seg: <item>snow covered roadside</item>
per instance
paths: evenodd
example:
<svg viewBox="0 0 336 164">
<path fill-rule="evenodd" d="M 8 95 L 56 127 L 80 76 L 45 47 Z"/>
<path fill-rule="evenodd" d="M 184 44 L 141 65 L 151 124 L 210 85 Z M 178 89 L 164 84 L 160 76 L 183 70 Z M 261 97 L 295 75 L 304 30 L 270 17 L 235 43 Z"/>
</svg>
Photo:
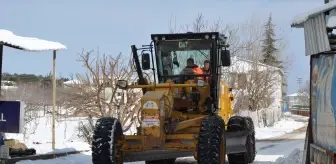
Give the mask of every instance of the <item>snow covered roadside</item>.
<svg viewBox="0 0 336 164">
<path fill-rule="evenodd" d="M 53 159 L 45 160 L 33 160 L 35 161 L 30 160 L 26 160 L 17 162 L 16 164 L 92 164 L 91 160 L 91 152 L 84 152 L 86 153 L 75 154 L 61 157 Z"/>
<path fill-rule="evenodd" d="M 288 117 L 289 117 L 296 120 L 301 121 L 308 121 L 309 117 L 305 116 L 298 115 L 290 113 L 291 112 L 287 112 L 285 113 L 284 114 L 285 118 Z"/>
<path fill-rule="evenodd" d="M 307 123 L 301 121 L 307 120 L 306 119 L 306 117 L 302 116 L 285 114 L 285 117 L 281 120 L 275 123 L 273 127 L 255 128 L 256 132 L 256 138 L 257 140 L 268 139 L 272 138 L 279 137 L 288 133 L 290 133 L 305 126 Z"/>
<path fill-rule="evenodd" d="M 57 121 L 56 124 L 56 150 L 52 150 L 52 146 L 51 143 L 52 139 L 51 130 L 51 117 L 45 117 L 37 119 L 37 124 L 36 128 L 35 133 L 28 135 L 24 138 L 23 134 L 18 134 L 6 133 L 6 138 L 11 139 L 16 139 L 26 144 L 28 148 L 32 148 L 36 149 L 37 154 L 53 153 L 58 152 L 80 151 L 85 150 L 91 150 L 90 145 L 85 142 L 81 139 L 77 137 L 78 132 L 77 128 L 79 125 L 80 121 L 85 121 L 85 118 L 73 118 L 67 120 Z M 34 122 L 26 126 L 30 128 L 34 129 Z"/>
<path fill-rule="evenodd" d="M 81 121 L 86 121 L 85 118 L 78 117 L 64 120 L 58 120 L 56 124 L 56 149 L 60 149 L 57 151 L 74 150 L 90 150 L 90 145 L 86 143 L 81 139 L 77 137 L 78 132 L 77 129 Z M 26 144 L 30 148 L 35 148 L 38 154 L 42 154 L 52 152 L 51 145 L 51 118 L 49 117 L 38 118 L 35 134 L 27 135 L 26 139 L 24 139 L 22 134 L 11 134 L 7 133 L 6 136 L 8 138 L 12 138 L 17 139 Z M 307 117 L 297 115 L 293 115 L 289 113 L 284 113 L 285 117 L 280 121 L 275 123 L 273 127 L 256 128 L 256 139 L 259 140 L 272 138 L 281 136 L 294 131 L 305 126 L 305 122 L 301 122 L 307 120 Z M 34 124 L 32 123 L 27 126 L 33 128 L 34 128 Z M 130 132 L 135 131 L 133 127 Z"/>
<path fill-rule="evenodd" d="M 276 160 L 275 164 L 298 164 L 302 163 L 303 155 L 303 150 L 297 149 L 295 149 L 295 150 L 291 152 L 288 156 L 289 157 L 281 157 Z"/>
<path fill-rule="evenodd" d="M 52 120 L 50 116 L 45 116 L 36 120 L 36 125 L 34 122 L 30 122 L 27 126 L 30 130 L 37 128 L 33 134 L 27 134 L 26 138 L 21 134 L 5 133 L 7 139 L 16 139 L 26 144 L 28 148 L 32 148 L 36 149 L 36 154 L 43 154 L 48 153 L 76 151 L 91 150 L 90 145 L 78 137 L 79 132 L 77 127 L 82 123 L 86 123 L 88 118 L 82 117 L 75 117 L 56 120 L 56 150 L 52 150 L 52 129 L 51 131 L 52 124 Z M 128 134 L 133 133 L 137 130 L 135 127 L 131 127 L 131 129 L 125 133 Z"/>
</svg>

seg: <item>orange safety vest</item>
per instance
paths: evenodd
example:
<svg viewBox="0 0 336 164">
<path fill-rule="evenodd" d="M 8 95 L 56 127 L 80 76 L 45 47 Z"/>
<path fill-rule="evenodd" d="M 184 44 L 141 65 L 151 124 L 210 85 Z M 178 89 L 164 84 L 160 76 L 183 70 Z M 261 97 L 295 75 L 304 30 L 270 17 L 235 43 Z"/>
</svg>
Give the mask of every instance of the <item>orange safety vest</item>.
<svg viewBox="0 0 336 164">
<path fill-rule="evenodd" d="M 192 70 L 195 74 L 200 75 L 204 74 L 203 73 L 203 70 L 199 67 L 194 67 Z M 204 77 L 197 77 L 198 79 L 202 79 Z"/>
</svg>

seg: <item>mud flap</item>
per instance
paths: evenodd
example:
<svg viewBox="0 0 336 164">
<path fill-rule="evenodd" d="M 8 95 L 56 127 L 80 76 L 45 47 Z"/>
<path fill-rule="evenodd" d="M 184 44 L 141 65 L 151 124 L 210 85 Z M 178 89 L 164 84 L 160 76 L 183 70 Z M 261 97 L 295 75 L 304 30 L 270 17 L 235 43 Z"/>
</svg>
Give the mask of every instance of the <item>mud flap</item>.
<svg viewBox="0 0 336 164">
<path fill-rule="evenodd" d="M 246 141 L 249 134 L 249 131 L 238 131 L 236 132 L 226 132 L 226 153 L 228 154 L 241 153 L 246 152 Z"/>
</svg>

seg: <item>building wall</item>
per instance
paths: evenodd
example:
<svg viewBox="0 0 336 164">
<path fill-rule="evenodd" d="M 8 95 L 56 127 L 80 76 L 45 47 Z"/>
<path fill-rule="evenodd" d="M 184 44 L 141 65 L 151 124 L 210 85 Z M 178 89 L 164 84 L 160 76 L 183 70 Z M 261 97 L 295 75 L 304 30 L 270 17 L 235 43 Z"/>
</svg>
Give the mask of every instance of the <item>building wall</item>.
<svg viewBox="0 0 336 164">
<path fill-rule="evenodd" d="M 283 94 L 287 92 L 287 86 L 282 85 L 287 83 L 284 73 L 278 68 L 273 67 L 265 65 L 261 63 L 257 63 L 249 60 L 233 57 L 232 62 L 232 66 L 228 68 L 223 70 L 223 79 L 228 82 L 229 86 L 235 88 L 240 88 L 240 86 L 244 87 L 244 81 L 249 79 L 242 80 L 242 74 L 246 73 L 252 70 L 257 71 L 255 70 L 262 71 L 268 69 L 275 69 L 274 83 L 272 90 L 274 91 L 271 96 L 273 99 L 273 101 L 269 107 L 262 109 L 259 113 L 247 111 L 239 111 L 239 115 L 247 115 L 251 116 L 254 122 L 259 122 L 257 123 L 261 126 L 273 125 L 272 124 L 280 119 L 282 111 L 282 102 Z M 259 120 L 263 119 L 261 118 L 265 118 L 265 122 Z M 236 95 L 239 93 L 233 90 Z M 241 93 L 241 91 L 238 92 Z"/>
<path fill-rule="evenodd" d="M 336 98 L 336 59 L 335 55 L 322 55 L 319 57 L 312 57 L 312 72 L 312 78 L 310 83 L 312 88 L 311 93 L 311 112 L 313 137 L 314 143 L 319 145 L 326 149 L 332 150 L 336 150 L 336 127 L 335 129 L 336 121 L 336 101 L 334 101 Z"/>
</svg>

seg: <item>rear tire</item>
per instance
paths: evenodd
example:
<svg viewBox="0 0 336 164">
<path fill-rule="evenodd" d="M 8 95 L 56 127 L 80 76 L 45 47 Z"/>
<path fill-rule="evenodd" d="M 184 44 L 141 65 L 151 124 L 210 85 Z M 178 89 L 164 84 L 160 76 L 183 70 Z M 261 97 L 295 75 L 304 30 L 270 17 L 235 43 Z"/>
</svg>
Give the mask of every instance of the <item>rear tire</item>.
<svg viewBox="0 0 336 164">
<path fill-rule="evenodd" d="M 123 163 L 123 154 L 120 149 L 120 147 L 117 147 L 117 143 L 122 139 L 123 135 L 122 127 L 118 119 L 117 119 L 110 117 L 105 117 L 107 118 L 102 118 L 97 120 L 94 130 L 93 136 L 92 147 L 92 163 L 95 164 L 119 164 Z"/>
<path fill-rule="evenodd" d="M 150 161 L 146 161 L 145 164 L 174 164 L 176 160 L 176 158 L 171 158 L 173 159 L 166 159 L 160 160 Z"/>
<path fill-rule="evenodd" d="M 247 119 L 249 126 L 250 131 L 251 129 L 251 133 L 248 138 L 250 140 L 248 145 L 248 149 L 250 153 L 249 157 L 249 161 L 250 163 L 254 162 L 256 154 L 256 149 L 255 142 L 256 144 L 255 137 L 255 130 L 253 121 L 251 117 L 244 117 Z"/>
<path fill-rule="evenodd" d="M 256 154 L 255 143 L 255 134 L 254 125 L 252 119 L 249 117 L 234 116 L 229 119 L 228 126 L 228 131 L 230 132 L 234 132 L 247 130 L 251 132 L 250 133 L 247 137 L 246 144 L 246 152 L 242 153 L 230 154 L 228 154 L 228 160 L 230 164 L 245 164 L 252 163 L 255 159 Z"/>
<path fill-rule="evenodd" d="M 226 147 L 225 128 L 225 123 L 222 118 L 216 115 L 209 115 L 202 120 L 199 134 L 199 138 L 197 154 L 197 163 L 200 164 L 220 164 L 225 163 L 226 151 L 225 152 Z"/>
</svg>

